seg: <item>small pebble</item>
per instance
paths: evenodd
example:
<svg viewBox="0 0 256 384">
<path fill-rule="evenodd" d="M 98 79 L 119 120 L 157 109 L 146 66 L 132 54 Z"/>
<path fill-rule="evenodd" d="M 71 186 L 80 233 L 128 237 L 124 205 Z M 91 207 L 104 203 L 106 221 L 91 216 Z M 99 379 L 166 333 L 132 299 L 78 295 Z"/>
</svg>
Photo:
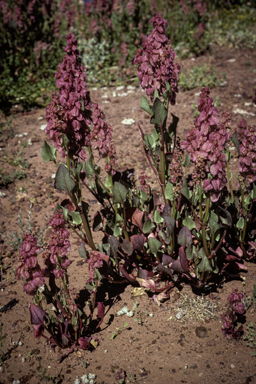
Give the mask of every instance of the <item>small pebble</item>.
<svg viewBox="0 0 256 384">
<path fill-rule="evenodd" d="M 207 329 L 205 327 L 201 326 L 200 326 L 196 328 L 196 334 L 199 338 L 203 338 L 206 337 L 207 333 Z"/>
<path fill-rule="evenodd" d="M 231 364 L 231 368 L 235 368 L 235 365 L 233 364 Z"/>
<path fill-rule="evenodd" d="M 47 125 L 48 124 L 44 124 L 40 126 L 40 130 L 44 131 L 46 129 Z"/>
<path fill-rule="evenodd" d="M 136 122 L 135 121 L 135 120 L 131 118 L 127 119 L 126 117 L 125 119 L 123 119 L 121 123 L 125 125 L 131 125 Z"/>
<path fill-rule="evenodd" d="M 155 315 L 153 313 L 149 313 L 148 315 L 149 317 L 153 317 Z"/>
</svg>

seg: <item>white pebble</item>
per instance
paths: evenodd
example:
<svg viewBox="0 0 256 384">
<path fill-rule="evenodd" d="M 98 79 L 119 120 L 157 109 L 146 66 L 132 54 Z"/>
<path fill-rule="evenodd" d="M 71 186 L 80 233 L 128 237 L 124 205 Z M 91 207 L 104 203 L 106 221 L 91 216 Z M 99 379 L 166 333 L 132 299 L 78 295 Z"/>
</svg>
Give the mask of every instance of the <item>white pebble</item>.
<svg viewBox="0 0 256 384">
<path fill-rule="evenodd" d="M 235 365 L 233 364 L 231 364 L 231 368 L 235 368 Z"/>
<path fill-rule="evenodd" d="M 227 62 L 235 62 L 237 60 L 234 58 L 230 58 L 232 59 L 227 60 Z"/>
<path fill-rule="evenodd" d="M 232 111 L 236 114 L 247 115 L 251 116 L 255 116 L 255 114 L 250 112 L 248 112 L 244 110 L 238 108 Z"/>
<path fill-rule="evenodd" d="M 56 175 L 57 174 L 52 174 L 51 177 L 53 179 L 55 179 Z"/>
<path fill-rule="evenodd" d="M 135 120 L 131 118 L 129 119 L 125 118 L 121 123 L 125 125 L 131 125 L 136 122 L 135 121 Z"/>
<path fill-rule="evenodd" d="M 124 86 L 118 86 L 117 88 L 116 86 L 116 91 L 119 91 L 124 89 Z"/>
<path fill-rule="evenodd" d="M 44 124 L 40 126 L 40 130 L 44 131 L 46 129 L 47 125 L 48 124 Z"/>
</svg>

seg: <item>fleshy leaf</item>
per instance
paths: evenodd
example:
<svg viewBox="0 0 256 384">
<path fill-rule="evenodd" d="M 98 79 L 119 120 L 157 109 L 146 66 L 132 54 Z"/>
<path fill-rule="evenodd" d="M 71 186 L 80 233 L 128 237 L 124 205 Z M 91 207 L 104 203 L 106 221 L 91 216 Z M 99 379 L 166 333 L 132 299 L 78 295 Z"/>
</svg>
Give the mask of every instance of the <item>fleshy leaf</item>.
<svg viewBox="0 0 256 384">
<path fill-rule="evenodd" d="M 144 244 L 146 239 L 144 235 L 132 235 L 130 239 L 133 246 L 133 249 L 139 251 L 143 251 L 144 247 Z"/>
<path fill-rule="evenodd" d="M 154 104 L 152 108 L 154 114 L 151 119 L 150 123 L 158 126 L 159 127 L 164 126 L 166 121 L 167 115 L 167 110 L 165 107 L 163 102 L 158 98 L 156 98 L 154 102 Z"/>
<path fill-rule="evenodd" d="M 143 227 L 143 233 L 147 234 L 151 232 L 152 232 L 155 227 L 154 223 L 148 218 L 144 224 Z"/>
<path fill-rule="evenodd" d="M 97 308 L 98 312 L 97 311 L 97 316 L 100 320 L 100 321 L 96 328 L 100 327 L 101 323 L 102 324 L 104 317 L 105 311 L 105 307 L 103 303 L 102 302 L 98 302 L 97 304 Z"/>
<path fill-rule="evenodd" d="M 152 116 L 153 114 L 153 112 L 150 106 L 148 101 L 145 96 L 142 96 L 141 103 L 141 108 L 145 111 Z"/>
<path fill-rule="evenodd" d="M 110 245 L 110 251 L 112 256 L 115 257 L 119 246 L 119 241 L 113 236 L 109 236 L 108 241 L 108 242 Z"/>
<path fill-rule="evenodd" d="M 145 213 L 141 211 L 137 208 L 131 207 L 132 208 L 128 208 L 126 211 L 127 220 L 131 220 L 132 223 L 140 228 L 141 232 L 142 230 L 142 222 L 144 214 Z"/>
<path fill-rule="evenodd" d="M 178 239 L 177 240 L 180 245 L 184 247 L 189 246 L 192 242 L 192 236 L 190 231 L 185 225 L 180 231 L 178 235 Z"/>
<path fill-rule="evenodd" d="M 141 287 L 146 287 L 144 288 L 148 289 L 152 291 L 155 291 L 156 289 L 156 285 L 154 281 L 155 280 L 149 279 L 150 280 L 146 279 L 138 278 L 135 280 L 139 282 L 137 283 L 139 283 Z"/>
<path fill-rule="evenodd" d="M 117 204 L 117 203 L 121 204 L 125 201 L 128 191 L 125 186 L 118 182 L 115 182 L 113 188 L 113 193 L 114 197 L 113 200 L 113 204 Z"/>
<path fill-rule="evenodd" d="M 72 223 L 76 225 L 80 225 L 82 222 L 81 216 L 80 216 L 79 212 L 77 212 L 71 211 L 70 214 L 72 218 Z"/>
<path fill-rule="evenodd" d="M 81 243 L 79 250 L 79 254 L 81 258 L 83 258 L 87 260 L 88 258 L 88 252 L 87 252 L 85 247 L 85 243 Z"/>
<path fill-rule="evenodd" d="M 44 161 L 48 162 L 51 161 L 56 161 L 56 148 L 50 144 L 49 144 L 45 141 L 44 141 L 41 153 L 41 155 Z"/>
<path fill-rule="evenodd" d="M 40 325 L 44 326 L 44 319 L 46 314 L 44 310 L 38 306 L 31 302 L 30 307 L 31 324 L 36 325 Z"/>
<path fill-rule="evenodd" d="M 132 242 L 126 239 L 124 239 L 121 245 L 122 250 L 129 256 L 133 253 L 133 246 Z"/>
<path fill-rule="evenodd" d="M 162 243 L 158 240 L 153 237 L 149 237 L 148 240 L 149 247 L 151 251 L 154 255 L 156 255 L 158 251 L 162 246 Z"/>
<path fill-rule="evenodd" d="M 225 209 L 221 208 L 223 207 L 218 206 L 218 214 L 220 219 L 223 224 L 230 226 L 232 226 L 232 217 L 230 213 L 230 212 Z"/>
<path fill-rule="evenodd" d="M 68 193 L 71 193 L 75 187 L 76 185 L 75 181 L 72 179 L 68 170 L 63 164 L 61 164 L 58 169 L 56 174 L 55 187 L 56 188 L 60 190 L 62 190 Z"/>
</svg>

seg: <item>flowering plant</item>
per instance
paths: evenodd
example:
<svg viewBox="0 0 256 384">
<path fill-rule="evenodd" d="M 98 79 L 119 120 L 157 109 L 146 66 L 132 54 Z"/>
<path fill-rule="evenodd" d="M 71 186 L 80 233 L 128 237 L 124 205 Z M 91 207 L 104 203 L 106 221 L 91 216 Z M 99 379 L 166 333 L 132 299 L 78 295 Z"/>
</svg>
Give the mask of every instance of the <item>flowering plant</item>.
<svg viewBox="0 0 256 384">
<path fill-rule="evenodd" d="M 79 349 L 90 349 L 97 344 L 97 339 L 93 339 L 90 334 L 91 328 L 91 324 L 95 303 L 91 307 L 91 313 L 86 315 L 80 308 L 77 302 L 79 295 L 74 288 L 70 288 L 67 270 L 71 262 L 66 255 L 70 250 L 70 243 L 68 239 L 70 234 L 66 228 L 65 219 L 63 213 L 56 211 L 49 224 L 52 229 L 52 233 L 50 237 L 43 256 L 43 260 L 45 267 L 41 269 L 37 258 L 40 248 L 37 244 L 37 240 L 32 234 L 24 234 L 15 275 L 16 279 L 25 281 L 24 289 L 27 294 L 34 297 L 30 307 L 31 324 L 33 325 L 35 338 L 39 339 L 42 337 L 47 340 L 53 350 L 56 346 L 62 349 L 70 349 L 60 357 L 60 362 L 70 353 Z M 104 312 L 104 306 L 101 302 L 97 304 L 98 310 L 97 316 L 99 319 L 98 328 L 103 320 Z"/>
<path fill-rule="evenodd" d="M 36 328 L 36 336 L 42 336 L 45 329 L 51 334 L 50 343 L 57 343 L 53 336 L 65 334 L 60 345 L 75 348 L 89 347 L 83 333 L 88 331 L 88 321 L 84 319 L 69 288 L 66 271 L 71 263 L 67 256 L 70 247 L 68 227 L 82 241 L 79 252 L 89 265 L 89 277 L 86 286 L 90 294 L 90 319 L 95 308 L 97 289 L 102 278 L 114 283 L 133 283 L 153 292 L 153 298 L 157 304 L 168 298 L 172 287 L 181 282 L 186 282 L 201 290 L 218 283 L 225 275 L 231 276 L 239 270 L 247 270 L 243 263 L 244 258 L 255 259 L 255 216 L 256 187 L 253 174 L 255 165 L 254 147 L 255 127 L 247 128 L 245 121 L 239 124 L 238 134 L 231 135 L 231 117 L 227 112 L 219 116 L 208 87 L 202 88 L 198 104 L 199 115 L 183 143 L 177 135 L 178 118 L 173 113 L 169 122 L 169 110 L 176 100 L 180 67 L 175 61 L 175 54 L 165 34 L 167 22 L 158 15 L 151 20 L 154 28 L 135 55 L 141 86 L 150 98 L 142 97 L 141 108 L 150 115 L 150 123 L 153 127 L 151 134 L 145 134 L 138 123 L 146 158 L 158 182 L 158 189 L 153 192 L 147 182 L 147 176 L 143 174 L 138 185 L 131 177 L 131 172 L 121 173 L 117 171 L 114 145 L 112 139 L 112 128 L 105 120 L 105 116 L 98 103 L 92 101 L 87 86 L 86 70 L 81 63 L 75 37 L 71 33 L 67 37 L 66 54 L 55 75 L 59 92 L 52 95 L 52 101 L 47 108 L 47 133 L 54 145 L 44 142 L 42 156 L 45 161 L 57 161 L 57 150 L 63 157 L 56 174 L 55 188 L 67 193 L 67 198 L 57 205 L 55 215 L 50 224 L 54 230 L 43 258 L 46 266 L 42 271 L 36 262 L 37 246 L 34 240 L 25 237 L 22 251 L 29 254 L 21 257 L 16 276 L 26 279 L 26 290 L 35 296 L 37 308 L 33 306 L 31 319 Z M 52 332 L 48 320 L 43 324 L 46 314 L 38 297 L 38 286 L 48 278 L 52 300 L 64 317 L 65 331 L 59 323 L 63 320 L 57 320 L 59 331 Z M 231 174 L 229 165 L 231 142 L 234 142 L 239 152 L 239 178 L 241 191 L 233 191 L 231 187 Z M 88 218 L 89 208 L 84 191 L 92 194 L 103 207 L 95 214 L 91 226 Z M 96 245 L 91 231 L 103 233 L 102 242 Z M 101 322 L 104 314 L 104 305 L 98 302 L 98 315 Z M 103 172 L 96 163 L 96 159 L 100 159 L 106 164 Z M 56 280 L 62 281 L 62 291 L 56 288 Z M 33 316 L 34 309 L 38 311 L 36 321 Z M 187 175 L 189 165 L 192 173 Z"/>
</svg>

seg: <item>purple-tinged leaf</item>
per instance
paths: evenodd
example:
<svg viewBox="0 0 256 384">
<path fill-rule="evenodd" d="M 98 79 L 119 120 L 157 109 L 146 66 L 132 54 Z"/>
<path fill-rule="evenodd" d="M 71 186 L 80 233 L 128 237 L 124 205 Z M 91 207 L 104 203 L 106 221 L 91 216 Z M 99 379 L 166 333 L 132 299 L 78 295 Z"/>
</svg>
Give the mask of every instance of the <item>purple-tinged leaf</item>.
<svg viewBox="0 0 256 384">
<path fill-rule="evenodd" d="M 131 220 L 133 224 L 139 227 L 142 232 L 142 226 L 143 228 L 142 222 L 144 214 L 144 212 L 140 211 L 139 210 L 137 207 L 132 215 Z"/>
<path fill-rule="evenodd" d="M 180 231 L 178 235 L 178 240 L 177 238 L 178 244 L 179 244 L 184 247 L 186 247 L 192 244 L 192 236 L 190 231 L 185 225 Z"/>
<path fill-rule="evenodd" d="M 168 292 L 162 291 L 164 292 L 162 292 L 157 295 L 158 294 L 153 295 L 153 297 L 152 298 L 157 305 L 160 306 L 162 301 L 169 299 L 170 295 L 170 291 Z"/>
<path fill-rule="evenodd" d="M 143 234 L 141 235 L 135 235 L 131 236 L 131 238 L 130 239 L 133 246 L 133 249 L 137 251 L 143 251 L 144 247 L 144 244 L 146 240 L 146 238 Z"/>
<path fill-rule="evenodd" d="M 188 260 L 185 253 L 184 247 L 183 246 L 179 248 L 179 257 L 183 271 L 186 272 L 190 271 L 189 270 L 188 265 Z"/>
<path fill-rule="evenodd" d="M 174 231 L 175 225 L 175 220 L 171 215 L 171 210 L 170 206 L 166 204 L 164 208 L 162 214 L 161 212 L 161 217 L 164 218 L 167 228 L 168 236 L 172 235 Z"/>
<path fill-rule="evenodd" d="M 61 164 L 58 169 L 56 174 L 55 187 L 56 188 L 60 190 L 62 190 L 70 194 L 72 192 L 76 185 L 76 183 L 72 178 L 70 175 L 70 173 L 66 167 L 62 164 Z"/>
<path fill-rule="evenodd" d="M 102 323 L 104 318 L 105 312 L 105 307 L 103 303 L 102 302 L 98 302 L 97 305 L 98 313 L 97 311 L 97 316 L 100 320 L 100 321 L 96 328 L 100 327 L 100 326 Z"/>
<path fill-rule="evenodd" d="M 80 348 L 85 350 L 90 348 L 90 345 L 91 337 L 81 337 L 78 339 L 78 343 L 80 347 Z"/>
<path fill-rule="evenodd" d="M 40 325 L 44 326 L 44 319 L 46 314 L 44 310 L 38 306 L 31 302 L 30 307 L 31 324 L 36 325 Z"/>
<path fill-rule="evenodd" d="M 132 242 L 128 241 L 130 240 L 124 239 L 121 245 L 121 247 L 125 254 L 126 253 L 129 257 L 133 252 L 133 246 Z"/>
<path fill-rule="evenodd" d="M 37 339 L 41 339 L 39 338 L 43 335 L 44 327 L 44 326 L 37 324 L 39 325 L 33 325 L 34 329 L 34 337 Z"/>
<path fill-rule="evenodd" d="M 152 291 L 155 291 L 156 289 L 156 285 L 154 281 L 155 280 L 149 279 L 145 279 L 137 278 L 136 280 L 140 285 L 142 287 L 146 287 L 144 288 L 148 289 Z"/>
<path fill-rule="evenodd" d="M 173 258 L 168 255 L 164 254 L 163 253 L 162 259 L 162 263 L 165 267 L 165 265 L 169 265 L 171 263 L 175 261 Z"/>
<path fill-rule="evenodd" d="M 62 343 L 64 347 L 67 347 L 69 343 L 69 340 L 67 336 L 65 335 L 67 334 L 62 334 Z"/>
</svg>

